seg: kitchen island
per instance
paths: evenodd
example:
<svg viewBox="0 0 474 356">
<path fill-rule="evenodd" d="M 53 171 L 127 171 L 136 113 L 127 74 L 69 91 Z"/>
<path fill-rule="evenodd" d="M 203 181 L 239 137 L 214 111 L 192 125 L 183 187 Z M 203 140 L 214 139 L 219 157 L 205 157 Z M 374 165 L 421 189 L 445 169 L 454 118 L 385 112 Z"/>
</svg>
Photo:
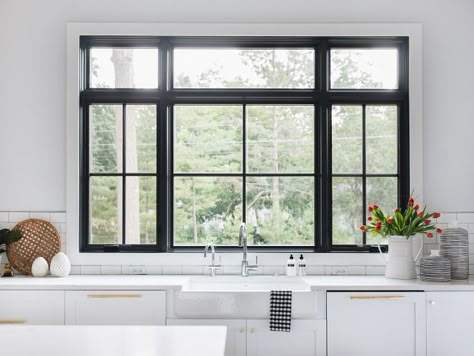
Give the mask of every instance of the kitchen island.
<svg viewBox="0 0 474 356">
<path fill-rule="evenodd" d="M 2 347 L 2 354 L 20 356 L 160 356 L 224 356 L 226 337 L 226 327 L 222 326 L 91 326 L 11 325 L 0 325 L 0 343 Z"/>
</svg>

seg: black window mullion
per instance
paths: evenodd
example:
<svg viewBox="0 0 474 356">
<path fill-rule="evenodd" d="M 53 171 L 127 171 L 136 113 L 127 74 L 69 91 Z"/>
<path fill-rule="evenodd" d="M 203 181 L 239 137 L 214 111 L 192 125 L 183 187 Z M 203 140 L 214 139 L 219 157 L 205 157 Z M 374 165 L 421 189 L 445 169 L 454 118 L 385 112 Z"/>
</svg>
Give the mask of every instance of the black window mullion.
<svg viewBox="0 0 474 356">
<path fill-rule="evenodd" d="M 242 152 L 242 222 L 247 223 L 247 201 L 246 197 L 247 189 L 246 183 L 247 173 L 247 146 L 246 142 L 247 134 L 247 105 L 243 103 L 242 108 L 242 145 L 243 143 Z"/>
<path fill-rule="evenodd" d="M 126 104 L 123 104 L 122 107 L 122 176 L 122 234 L 122 244 L 126 246 L 126 175 L 127 171 L 126 166 Z"/>
<path fill-rule="evenodd" d="M 366 208 L 367 204 L 366 185 L 367 181 L 366 163 L 366 106 L 365 103 L 362 107 L 362 195 L 363 199 L 362 206 L 363 211 L 362 212 L 362 223 L 366 222 L 366 213 L 367 209 Z M 366 233 L 362 231 L 363 239 L 363 245 L 366 246 Z"/>
</svg>

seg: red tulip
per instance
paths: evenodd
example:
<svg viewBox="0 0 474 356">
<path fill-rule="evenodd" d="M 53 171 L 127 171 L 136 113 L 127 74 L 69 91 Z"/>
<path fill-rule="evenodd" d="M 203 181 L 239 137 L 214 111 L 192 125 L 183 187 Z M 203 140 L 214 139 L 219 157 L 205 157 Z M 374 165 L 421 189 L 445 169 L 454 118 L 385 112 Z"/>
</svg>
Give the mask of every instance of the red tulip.
<svg viewBox="0 0 474 356">
<path fill-rule="evenodd" d="M 417 203 L 413 208 L 415 209 L 413 210 L 418 210 L 419 209 L 419 205 Z"/>
<path fill-rule="evenodd" d="M 416 215 L 421 218 L 422 216 L 423 218 L 424 213 L 422 212 L 420 212 Z"/>
<path fill-rule="evenodd" d="M 411 196 L 408 201 L 408 205 L 411 206 L 415 205 L 414 204 L 414 200 Z"/>
<path fill-rule="evenodd" d="M 373 211 L 374 208 L 372 206 L 368 206 L 368 210 L 369 212 Z"/>
<path fill-rule="evenodd" d="M 441 233 L 444 231 L 442 229 L 438 227 L 437 229 L 436 227 L 436 231 L 437 233 Z"/>
<path fill-rule="evenodd" d="M 429 238 L 432 238 L 433 236 L 434 235 L 430 232 L 428 232 L 426 236 Z"/>
<path fill-rule="evenodd" d="M 426 220 L 425 221 L 426 226 L 427 225 L 431 223 L 431 221 L 432 220 L 428 219 Z"/>
<path fill-rule="evenodd" d="M 400 208 L 397 208 L 393 211 L 397 212 L 400 212 Z"/>
<path fill-rule="evenodd" d="M 442 215 L 438 212 L 435 212 L 433 215 L 433 218 L 438 218 Z"/>
<path fill-rule="evenodd" d="M 376 231 L 380 231 L 381 230 L 381 226 L 377 225 L 375 228 Z"/>
<path fill-rule="evenodd" d="M 367 220 L 370 221 L 372 221 L 372 216 L 368 216 Z"/>
<path fill-rule="evenodd" d="M 394 223 L 393 222 L 393 218 L 391 217 L 390 217 L 387 219 L 387 223 L 390 224 Z"/>
<path fill-rule="evenodd" d="M 365 225 L 360 225 L 359 229 L 363 231 L 365 231 L 366 228 Z"/>
<path fill-rule="evenodd" d="M 374 204 L 373 207 L 373 209 L 377 209 L 380 207 L 378 205 Z"/>
</svg>

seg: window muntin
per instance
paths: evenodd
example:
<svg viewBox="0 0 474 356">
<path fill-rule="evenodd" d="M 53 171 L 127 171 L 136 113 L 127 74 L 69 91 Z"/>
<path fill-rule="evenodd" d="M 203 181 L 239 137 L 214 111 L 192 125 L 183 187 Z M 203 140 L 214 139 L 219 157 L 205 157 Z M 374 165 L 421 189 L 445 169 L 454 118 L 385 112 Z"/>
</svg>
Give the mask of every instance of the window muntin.
<svg viewBox="0 0 474 356">
<path fill-rule="evenodd" d="M 235 89 L 239 88 L 296 89 L 310 89 L 315 87 L 315 60 L 314 49 L 291 49 L 281 48 L 261 49 L 249 48 L 245 49 L 225 48 L 177 48 L 173 50 L 174 68 L 173 87 L 178 88 L 222 88 Z M 292 76 L 278 76 L 282 71 L 292 73 Z"/>
<path fill-rule="evenodd" d="M 85 86 L 80 95 L 84 122 L 82 137 L 83 150 L 82 171 L 86 178 L 81 186 L 82 207 L 81 212 L 81 251 L 165 251 L 170 248 L 201 246 L 211 241 L 226 247 L 236 246 L 236 232 L 242 220 L 248 223 L 249 244 L 256 247 L 309 248 L 319 251 L 342 250 L 369 250 L 374 241 L 355 228 L 366 219 L 366 206 L 376 200 L 380 206 L 393 206 L 406 198 L 408 191 L 408 90 L 408 41 L 404 38 L 377 39 L 365 38 L 296 38 L 298 45 L 287 46 L 294 38 L 250 38 L 225 40 L 221 38 L 185 39 L 186 46 L 182 47 L 180 38 L 156 37 L 140 40 L 133 37 L 87 37 L 82 43 L 83 53 L 88 54 L 99 42 L 99 48 L 153 48 L 157 55 L 154 91 L 145 91 L 135 86 L 88 88 L 92 81 L 84 79 Z M 251 55 L 281 50 L 309 50 L 313 59 L 313 77 L 305 75 L 305 84 L 299 87 L 247 80 L 248 86 L 233 87 L 230 81 L 221 81 L 222 87 L 205 85 L 200 88 L 178 84 L 174 57 L 178 51 L 196 49 L 229 51 L 231 46 L 240 58 L 240 51 L 256 50 Z M 332 86 L 331 59 L 335 50 L 360 50 L 363 58 L 367 50 L 388 50 L 396 54 L 395 85 L 388 85 L 386 80 L 376 85 L 378 72 L 371 73 L 364 60 L 353 62 L 347 84 L 338 78 L 339 87 Z M 157 117 L 140 121 L 156 123 L 155 128 L 143 132 L 136 145 L 127 146 L 127 120 L 123 120 L 120 128 L 118 110 L 125 117 L 144 105 L 153 106 Z M 98 126 L 91 130 L 91 107 L 109 110 L 109 126 L 103 133 Z M 137 181 L 144 191 L 138 190 L 139 204 L 127 204 L 127 195 L 136 193 Z M 211 115 L 217 106 L 235 111 L 230 115 Z M 86 56 L 82 73 L 90 78 L 90 57 Z M 133 147 L 142 159 L 137 159 L 136 168 L 126 159 L 133 155 Z M 332 126 L 337 115 L 350 132 Z M 275 216 L 288 228 L 276 234 Z M 205 125 L 218 124 L 219 129 L 212 138 Z M 353 76 L 371 79 L 353 88 Z M 134 226 L 140 238 L 129 239 L 127 229 Z M 266 134 L 274 122 L 279 124 L 276 136 Z M 352 108 L 359 112 L 336 113 L 333 108 Z M 114 139 L 101 147 L 102 133 Z M 276 181 L 281 193 L 271 198 Z M 204 126 L 191 130 L 194 120 L 200 121 Z M 386 156 L 387 164 L 373 159 L 379 155 Z M 274 110 L 281 121 L 268 119 Z M 109 159 L 104 162 L 96 162 L 101 155 Z M 194 130 L 194 141 L 185 135 Z M 200 159 L 185 161 L 188 154 Z M 272 155 L 276 146 L 278 151 L 278 161 Z M 139 223 L 133 222 L 134 216 L 139 216 Z M 289 83 L 288 78 L 276 83 Z M 105 216 L 96 215 L 103 209 Z M 193 200 L 202 204 L 190 205 Z M 148 141 L 156 135 L 156 142 Z M 116 127 L 110 130 L 112 120 Z M 155 155 L 155 160 L 145 159 Z M 143 205 L 142 200 L 152 201 Z M 194 190 L 196 200 L 190 194 Z"/>
</svg>

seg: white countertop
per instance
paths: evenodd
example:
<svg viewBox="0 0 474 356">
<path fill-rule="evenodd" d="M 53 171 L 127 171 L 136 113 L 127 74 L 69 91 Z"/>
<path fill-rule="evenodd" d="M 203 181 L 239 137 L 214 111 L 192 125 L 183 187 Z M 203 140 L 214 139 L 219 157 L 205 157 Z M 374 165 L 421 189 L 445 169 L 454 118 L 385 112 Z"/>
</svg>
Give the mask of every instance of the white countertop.
<svg viewBox="0 0 474 356">
<path fill-rule="evenodd" d="M 179 290 L 192 278 L 197 276 L 147 275 L 75 275 L 64 278 L 51 277 L 39 278 L 19 276 L 11 278 L 0 278 L 0 290 L 120 290 L 157 290 L 172 289 Z M 303 279 L 309 284 L 312 290 L 405 290 L 436 291 L 474 291 L 474 277 L 467 280 L 454 281 L 443 283 L 424 282 L 418 279 L 414 280 L 404 280 L 388 279 L 382 276 L 308 276 Z M 226 276 L 231 280 L 242 281 L 242 277 L 250 279 L 258 276 L 241 277 L 237 276 Z M 266 278 L 273 278 L 278 279 L 279 277 L 266 276 Z M 199 276 L 199 278 L 213 278 L 211 277 Z"/>
<path fill-rule="evenodd" d="M 36 355 L 41 356 L 139 356 L 224 356 L 226 333 L 226 327 L 222 326 L 20 326 L 0 326 L 0 343 L 3 355 L 28 356 Z"/>
</svg>

